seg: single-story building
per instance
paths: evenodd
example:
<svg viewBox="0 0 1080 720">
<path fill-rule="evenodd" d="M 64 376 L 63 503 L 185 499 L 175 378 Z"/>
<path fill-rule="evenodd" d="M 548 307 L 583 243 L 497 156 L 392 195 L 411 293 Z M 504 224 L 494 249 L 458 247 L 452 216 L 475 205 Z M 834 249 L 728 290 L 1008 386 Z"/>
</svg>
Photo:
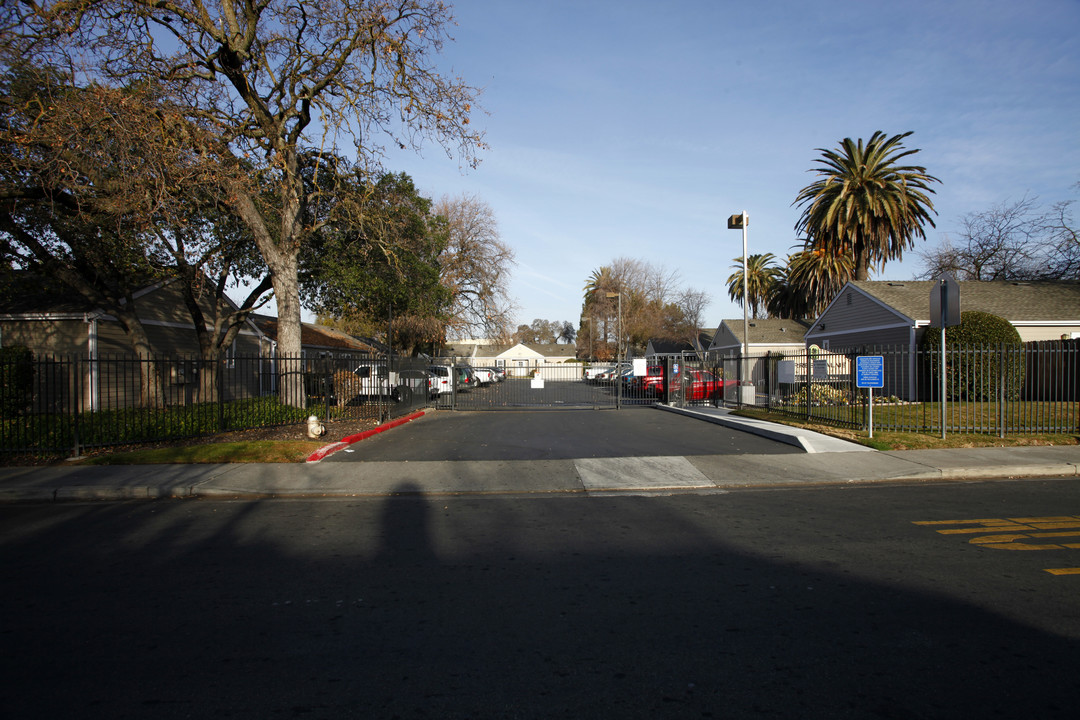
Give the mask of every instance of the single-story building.
<svg viewBox="0 0 1080 720">
<path fill-rule="evenodd" d="M 803 356 L 805 352 L 804 335 L 809 325 L 808 321 L 776 318 L 752 319 L 748 322 L 749 342 L 747 346 L 747 357 L 752 359 L 750 368 L 739 367 L 737 360 L 742 357 L 744 342 L 744 323 L 742 318 L 734 319 L 724 319 L 718 327 L 708 348 L 709 357 L 717 361 L 725 360 L 725 376 L 746 374 L 749 369 L 749 377 L 757 381 L 764 380 L 765 357 L 769 355 L 795 357 Z"/>
<path fill-rule="evenodd" d="M 69 406 L 73 397 L 80 398 L 79 407 L 90 411 L 123 406 L 137 402 L 140 394 L 139 360 L 134 359 L 129 337 L 117 318 L 65 284 L 29 273 L 15 273 L 0 306 L 0 347 L 24 346 L 30 349 L 40 362 L 37 382 L 43 386 L 34 393 L 41 406 Z M 193 322 L 177 282 L 166 280 L 149 283 L 133 295 L 137 314 L 149 341 L 153 356 L 170 360 L 159 368 L 169 402 L 193 402 L 199 399 L 199 385 L 194 382 L 197 363 L 179 358 L 198 358 L 200 350 Z M 264 338 L 255 324 L 247 322 L 225 356 L 258 355 Z M 212 317 L 211 299 L 206 298 L 203 309 L 207 317 Z M 77 383 L 69 375 L 70 366 L 78 364 Z"/>
<path fill-rule="evenodd" d="M 655 338 L 649 340 L 645 354 L 646 358 L 659 356 L 692 353 L 696 354 L 700 359 L 704 359 L 705 355 L 709 348 L 714 336 L 714 332 L 708 329 L 700 329 L 692 340 L 682 340 Z"/>
<path fill-rule="evenodd" d="M 851 281 L 846 284 L 821 315 L 812 323 L 805 336 L 805 342 L 826 351 L 867 353 L 888 349 L 901 352 L 891 354 L 895 365 L 886 370 L 887 385 L 885 392 L 912 399 L 919 395 L 915 386 L 916 350 L 920 347 L 923 335 L 930 326 L 930 295 L 937 281 Z M 1006 319 L 1015 327 L 1023 342 L 1066 339 L 1080 337 L 1080 284 L 1065 282 L 959 282 L 961 310 L 986 312 Z"/>
<path fill-rule="evenodd" d="M 475 367 L 494 367 L 505 368 L 509 376 L 523 377 L 538 369 L 551 368 L 576 360 L 576 346 L 572 344 L 543 344 L 533 343 L 497 344 L 463 343 L 449 345 L 444 348 L 443 355 Z M 574 366 L 574 373 L 581 372 Z"/>
<path fill-rule="evenodd" d="M 850 281 L 806 331 L 806 342 L 826 350 L 876 346 L 905 346 L 913 349 L 921 343 L 923 333 L 930 324 L 930 295 L 937 281 Z M 1017 330 L 1023 342 L 1080 337 L 1080 283 L 994 281 L 990 282 L 960 282 L 961 310 L 986 312 L 1007 319 Z"/>
</svg>

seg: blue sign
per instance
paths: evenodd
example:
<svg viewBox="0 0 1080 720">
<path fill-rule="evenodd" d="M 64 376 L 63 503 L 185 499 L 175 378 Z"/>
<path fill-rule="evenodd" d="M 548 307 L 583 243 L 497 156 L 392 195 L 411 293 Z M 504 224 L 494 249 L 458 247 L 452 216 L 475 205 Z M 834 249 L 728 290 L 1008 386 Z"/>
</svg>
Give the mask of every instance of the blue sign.
<svg viewBox="0 0 1080 720">
<path fill-rule="evenodd" d="M 860 356 L 856 358 L 856 386 L 860 388 L 882 388 L 884 385 L 884 361 L 883 356 Z"/>
</svg>

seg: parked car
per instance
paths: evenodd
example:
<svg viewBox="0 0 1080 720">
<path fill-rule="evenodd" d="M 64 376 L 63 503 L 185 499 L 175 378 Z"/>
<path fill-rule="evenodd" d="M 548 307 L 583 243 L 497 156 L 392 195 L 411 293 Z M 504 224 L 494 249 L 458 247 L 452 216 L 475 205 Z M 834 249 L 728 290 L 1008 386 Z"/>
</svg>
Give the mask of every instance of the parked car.
<svg viewBox="0 0 1080 720">
<path fill-rule="evenodd" d="M 466 366 L 455 366 L 454 370 L 457 374 L 457 392 L 466 392 L 478 386 L 478 383 L 470 368 Z"/>
<path fill-rule="evenodd" d="M 480 367 L 476 367 L 471 369 L 480 386 L 485 386 L 495 382 L 494 373 L 489 369 Z"/>
<path fill-rule="evenodd" d="M 657 364 L 651 364 L 646 366 L 646 374 L 641 376 L 636 376 L 632 377 L 628 384 L 628 391 L 633 395 L 641 397 L 660 394 L 655 391 L 656 384 L 662 383 L 664 370 L 663 365 Z"/>
<path fill-rule="evenodd" d="M 614 367 L 610 365 L 595 365 L 584 369 L 583 374 L 583 381 L 590 383 L 595 383 L 599 382 L 599 376 L 614 369 Z"/>
<path fill-rule="evenodd" d="M 433 378 L 433 382 L 437 395 L 443 395 L 450 394 L 454 391 L 453 380 L 456 374 L 452 372 L 452 368 L 445 366 L 429 366 L 428 371 L 432 373 Z"/>
<path fill-rule="evenodd" d="M 689 369 L 684 373 L 676 374 L 672 381 L 675 385 L 684 387 L 684 400 L 690 401 L 699 400 L 707 400 L 723 396 L 725 387 L 737 385 L 736 381 L 719 379 L 712 373 L 708 371 Z M 649 384 L 647 394 L 659 397 L 665 393 L 666 385 L 662 374 Z"/>
<path fill-rule="evenodd" d="M 483 367 L 478 369 L 487 371 L 491 373 L 494 382 L 499 382 L 504 381 L 506 377 L 505 370 L 500 368 L 494 367 Z"/>
<path fill-rule="evenodd" d="M 632 366 L 626 363 L 621 363 L 597 375 L 598 382 L 605 384 L 614 384 L 620 380 L 627 372 L 632 371 Z"/>
<path fill-rule="evenodd" d="M 439 393 L 436 387 L 434 376 L 428 369 L 413 369 L 411 370 L 404 370 L 400 372 L 401 384 L 398 389 L 398 400 L 407 402 L 409 393 L 413 396 L 422 395 L 430 399 L 436 398 Z"/>
<path fill-rule="evenodd" d="M 399 398 L 399 387 L 401 379 L 398 373 L 389 369 L 385 363 L 374 361 L 361 363 L 351 372 L 341 369 L 334 372 L 332 378 L 332 393 L 339 405 L 351 404 L 365 399 L 378 398 L 391 399 L 396 402 Z"/>
</svg>

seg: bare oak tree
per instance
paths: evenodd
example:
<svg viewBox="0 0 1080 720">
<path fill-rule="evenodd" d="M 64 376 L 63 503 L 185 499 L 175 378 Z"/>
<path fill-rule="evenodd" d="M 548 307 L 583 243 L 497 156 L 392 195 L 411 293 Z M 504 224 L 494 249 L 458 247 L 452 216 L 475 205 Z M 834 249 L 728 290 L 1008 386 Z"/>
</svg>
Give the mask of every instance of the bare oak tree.
<svg viewBox="0 0 1080 720">
<path fill-rule="evenodd" d="M 116 87 L 152 82 L 161 86 L 188 117 L 213 129 L 218 139 L 217 153 L 247 164 L 260 192 L 253 192 L 249 183 L 222 178 L 230 205 L 250 231 L 270 274 L 279 313 L 279 355 L 300 357 L 301 312 L 298 275 L 301 248 L 320 223 L 319 215 L 305 212 L 323 186 L 303 181 L 312 163 L 317 168 L 322 150 L 337 154 L 348 139 L 357 158 L 376 164 L 385 155 L 385 142 L 418 150 L 430 140 L 471 164 L 484 142 L 469 123 L 478 92 L 458 78 L 440 75 L 432 60 L 446 39 L 452 19 L 449 7 L 437 0 L 266 0 L 257 3 L 239 0 L 26 0 L 3 8 L 5 51 L 85 74 L 86 78 Z M 302 401 L 301 376 L 286 369 L 282 395 L 291 402 Z"/>
<path fill-rule="evenodd" d="M 1036 198 L 1025 197 L 1020 200 L 1000 203 L 987 210 L 966 215 L 961 220 L 961 228 L 956 239 L 947 238 L 937 247 L 921 253 L 923 268 L 922 278 L 935 278 L 946 272 L 961 280 L 983 281 L 996 280 L 1080 280 L 1080 244 L 1071 212 L 1073 201 L 1059 202 L 1044 210 L 1037 205 Z"/>
<path fill-rule="evenodd" d="M 448 235 L 447 247 L 440 256 L 441 282 L 452 293 L 447 334 L 457 337 L 486 337 L 505 341 L 510 337 L 514 306 L 509 294 L 510 271 L 515 262 L 514 251 L 501 240 L 495 215 L 487 203 L 475 196 L 462 195 L 457 197 L 442 197 L 435 207 L 435 213 L 446 219 Z"/>
</svg>

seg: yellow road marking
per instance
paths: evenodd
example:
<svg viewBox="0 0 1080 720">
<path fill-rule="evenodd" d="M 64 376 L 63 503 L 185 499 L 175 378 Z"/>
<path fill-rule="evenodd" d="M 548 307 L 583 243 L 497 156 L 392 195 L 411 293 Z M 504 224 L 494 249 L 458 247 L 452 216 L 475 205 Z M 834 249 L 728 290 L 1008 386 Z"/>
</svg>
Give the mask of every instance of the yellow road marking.
<svg viewBox="0 0 1080 720">
<path fill-rule="evenodd" d="M 1080 516 L 1063 516 L 965 519 L 957 520 L 913 521 L 916 525 L 934 527 L 937 533 L 945 535 L 979 535 L 968 539 L 969 543 L 980 547 L 1003 550 L 1030 551 L 1072 549 L 1080 549 L 1080 542 L 1057 543 L 1039 542 L 1052 538 L 1067 538 L 1080 537 Z M 1054 575 L 1080 575 L 1080 568 L 1057 568 L 1044 571 Z"/>
</svg>

